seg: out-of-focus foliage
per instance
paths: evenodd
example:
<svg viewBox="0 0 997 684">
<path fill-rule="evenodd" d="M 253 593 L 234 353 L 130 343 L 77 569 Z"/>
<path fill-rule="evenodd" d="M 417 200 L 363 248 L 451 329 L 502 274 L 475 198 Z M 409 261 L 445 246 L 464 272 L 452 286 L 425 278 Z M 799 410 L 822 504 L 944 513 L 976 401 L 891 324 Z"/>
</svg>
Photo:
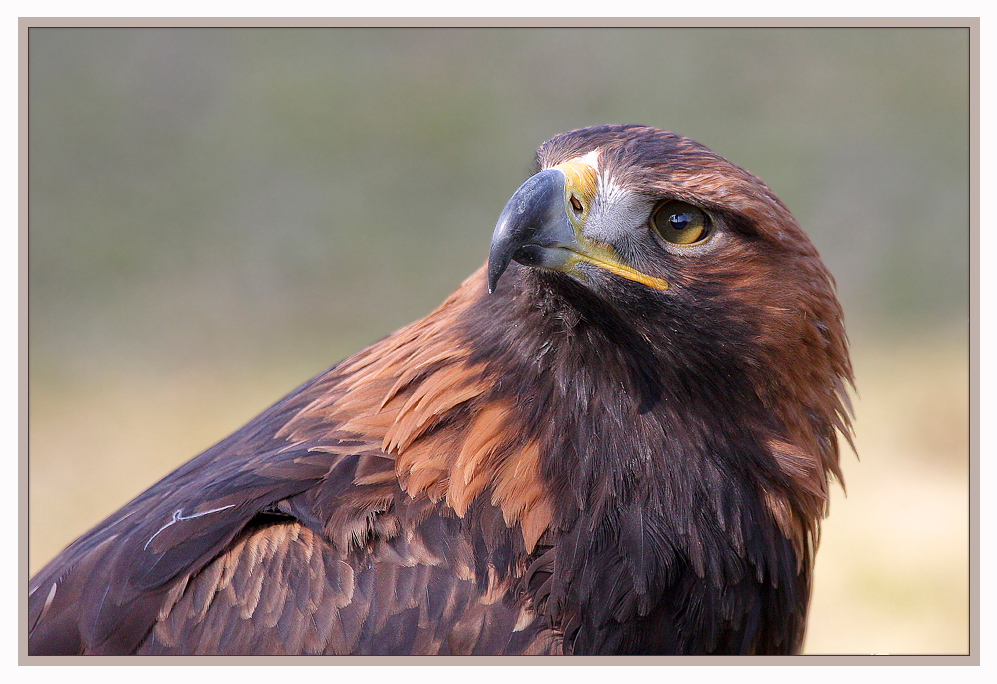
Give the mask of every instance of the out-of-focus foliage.
<svg viewBox="0 0 997 684">
<path fill-rule="evenodd" d="M 530 172 L 534 148 L 556 132 L 598 123 L 635 122 L 666 128 L 696 139 L 766 180 L 807 229 L 837 279 L 856 356 L 859 461 L 844 453 L 849 498 L 834 502 L 831 521 L 855 521 L 853 529 L 829 527 L 820 567 L 810 650 L 964 652 L 966 544 L 964 529 L 954 522 L 935 531 L 947 554 L 919 576 L 915 559 L 932 541 L 903 536 L 921 520 L 965 520 L 967 406 L 965 401 L 968 245 L 968 32 L 960 29 L 647 29 L 32 29 L 30 33 L 30 395 L 32 572 L 66 543 L 165 472 L 227 433 L 296 383 L 434 307 L 485 258 L 493 223 L 509 195 Z M 952 495 L 903 504 L 914 488 L 897 490 L 892 472 L 917 472 Z M 890 629 L 848 630 L 872 614 L 915 626 L 893 639 Z M 869 569 L 849 548 L 889 549 Z M 940 583 L 944 586 L 911 618 L 914 598 Z M 841 596 L 825 598 L 822 576 Z"/>
</svg>

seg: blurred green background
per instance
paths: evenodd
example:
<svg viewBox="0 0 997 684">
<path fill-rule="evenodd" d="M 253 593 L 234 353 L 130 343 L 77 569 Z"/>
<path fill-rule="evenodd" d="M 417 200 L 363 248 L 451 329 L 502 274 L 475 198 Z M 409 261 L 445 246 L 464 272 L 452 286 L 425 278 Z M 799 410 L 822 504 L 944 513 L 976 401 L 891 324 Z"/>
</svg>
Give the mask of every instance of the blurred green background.
<svg viewBox="0 0 997 684">
<path fill-rule="evenodd" d="M 183 461 L 233 430 L 301 381 L 431 309 L 485 259 L 493 223 L 510 194 L 528 174 L 536 146 L 559 131 L 608 122 L 646 123 L 690 136 L 764 179 L 800 219 L 837 278 L 856 364 L 856 456 L 842 455 L 848 496 L 836 490 L 820 551 L 807 653 L 967 653 L 968 649 L 968 30 L 956 29 L 30 29 L 30 559 L 32 574 L 66 544 Z"/>
</svg>

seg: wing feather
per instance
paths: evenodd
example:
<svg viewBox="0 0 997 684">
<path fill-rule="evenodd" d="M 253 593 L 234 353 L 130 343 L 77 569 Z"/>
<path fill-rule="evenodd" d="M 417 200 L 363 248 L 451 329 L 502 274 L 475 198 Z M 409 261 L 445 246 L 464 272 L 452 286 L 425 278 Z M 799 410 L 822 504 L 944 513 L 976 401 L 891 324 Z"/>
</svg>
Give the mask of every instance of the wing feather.
<svg viewBox="0 0 997 684">
<path fill-rule="evenodd" d="M 501 499 L 516 495 L 507 483 L 496 503 L 463 493 L 458 511 L 434 492 L 446 491 L 454 461 L 478 493 L 485 488 L 473 482 L 498 466 L 489 462 L 503 424 L 500 409 L 488 409 L 485 384 L 476 379 L 452 339 L 440 346 L 446 324 L 419 322 L 301 386 L 237 432 L 185 464 L 68 547 L 30 581 L 30 653 L 442 653 L 501 652 L 508 643 L 528 642 L 542 632 L 540 623 L 521 630 L 513 640 L 504 632 L 521 623 L 530 599 L 516 579 L 524 574 L 511 547 L 524 548 L 515 522 L 523 506 L 503 514 Z M 478 402 L 484 434 L 472 439 L 451 436 L 452 453 L 439 452 L 437 469 L 409 464 L 426 480 L 406 489 L 396 470 L 405 445 L 422 444 L 430 430 L 439 446 L 443 417 L 465 402 Z M 468 426 L 459 422 L 448 425 L 455 432 Z M 503 465 L 511 478 L 518 464 Z M 430 382 L 431 372 L 443 369 L 443 375 Z"/>
</svg>

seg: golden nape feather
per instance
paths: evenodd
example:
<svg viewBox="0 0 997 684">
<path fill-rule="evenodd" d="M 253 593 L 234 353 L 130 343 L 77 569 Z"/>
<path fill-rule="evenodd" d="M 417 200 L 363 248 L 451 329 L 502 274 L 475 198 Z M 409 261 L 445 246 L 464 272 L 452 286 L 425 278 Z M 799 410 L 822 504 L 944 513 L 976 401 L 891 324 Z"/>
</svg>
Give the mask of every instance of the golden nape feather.
<svg viewBox="0 0 997 684">
<path fill-rule="evenodd" d="M 239 430 L 168 475 L 67 547 L 29 582 L 29 653 L 34 654 L 797 654 L 803 643 L 818 533 L 832 479 L 839 478 L 838 439 L 850 433 L 846 388 L 852 377 L 842 316 L 831 276 L 790 212 L 760 180 L 689 139 L 649 127 L 612 125 L 564 132 L 541 145 L 535 170 L 498 215 L 487 264 L 467 279 L 437 310 L 304 383 Z"/>
</svg>

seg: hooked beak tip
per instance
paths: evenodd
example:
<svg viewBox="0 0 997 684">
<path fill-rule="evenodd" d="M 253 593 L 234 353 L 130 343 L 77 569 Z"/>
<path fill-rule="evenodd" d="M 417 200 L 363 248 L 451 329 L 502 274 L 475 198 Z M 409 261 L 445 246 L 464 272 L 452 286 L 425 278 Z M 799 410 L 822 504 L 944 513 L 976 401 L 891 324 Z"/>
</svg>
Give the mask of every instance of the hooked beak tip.
<svg viewBox="0 0 997 684">
<path fill-rule="evenodd" d="M 551 229 L 552 225 L 565 224 L 563 199 L 564 175 L 560 170 L 550 169 L 539 173 L 528 179 L 511 197 L 500 215 L 493 233 L 488 262 L 488 293 L 493 293 L 497 288 L 498 283 L 519 249 L 526 243 L 530 243 Z M 570 226 L 567 231 L 570 237 Z"/>
</svg>

